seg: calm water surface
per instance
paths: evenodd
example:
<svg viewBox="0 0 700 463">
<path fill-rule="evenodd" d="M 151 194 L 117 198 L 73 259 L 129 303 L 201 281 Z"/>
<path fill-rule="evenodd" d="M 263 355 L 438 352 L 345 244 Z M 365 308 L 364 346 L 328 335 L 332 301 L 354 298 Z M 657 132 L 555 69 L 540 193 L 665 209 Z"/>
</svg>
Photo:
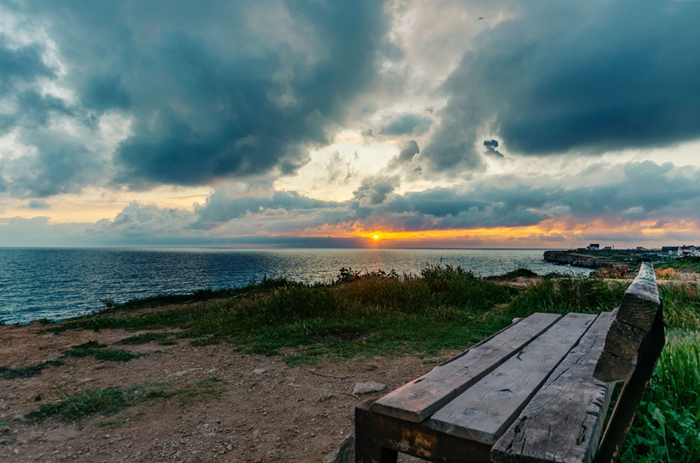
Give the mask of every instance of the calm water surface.
<svg viewBox="0 0 700 463">
<path fill-rule="evenodd" d="M 497 275 L 519 268 L 528 268 L 540 274 L 563 270 L 559 267 L 542 261 L 543 250 L 377 250 L 355 249 L 240 250 L 218 249 L 81 249 L 0 248 L 0 319 L 8 323 L 25 323 L 42 318 L 57 320 L 87 313 L 103 307 L 101 300 L 110 298 L 117 302 L 161 294 L 184 293 L 207 288 L 215 289 L 244 286 L 265 276 L 283 276 L 300 282 L 320 282 L 334 280 L 342 266 L 363 271 L 395 269 L 399 273 L 417 273 L 428 264 L 460 266 L 483 276 Z M 565 267 L 576 274 L 588 274 L 591 270 Z"/>
</svg>

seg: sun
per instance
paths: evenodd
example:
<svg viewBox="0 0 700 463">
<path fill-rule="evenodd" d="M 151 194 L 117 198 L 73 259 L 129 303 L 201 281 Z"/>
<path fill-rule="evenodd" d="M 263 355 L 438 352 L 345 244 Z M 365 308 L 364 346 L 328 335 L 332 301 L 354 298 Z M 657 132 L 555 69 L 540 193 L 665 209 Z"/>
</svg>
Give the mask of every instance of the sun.
<svg viewBox="0 0 700 463">
<path fill-rule="evenodd" d="M 379 235 L 373 235 L 373 239 L 376 241 L 377 240 L 379 240 Z"/>
</svg>

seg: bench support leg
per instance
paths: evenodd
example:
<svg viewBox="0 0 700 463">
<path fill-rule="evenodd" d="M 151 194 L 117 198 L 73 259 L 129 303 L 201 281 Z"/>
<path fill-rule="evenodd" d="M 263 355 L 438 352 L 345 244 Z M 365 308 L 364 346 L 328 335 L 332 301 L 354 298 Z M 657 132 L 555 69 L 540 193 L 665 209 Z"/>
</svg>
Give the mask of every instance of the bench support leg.
<svg viewBox="0 0 700 463">
<path fill-rule="evenodd" d="M 419 423 L 410 422 L 370 411 L 373 400 L 364 402 L 356 407 L 355 424 L 356 448 L 356 463 L 396 463 L 399 451 L 406 454 L 415 456 L 432 462 L 449 463 L 490 463 L 490 446 L 433 430 Z"/>
<path fill-rule="evenodd" d="M 356 435 L 356 463 L 397 463 L 398 456 L 398 452 L 394 450 L 382 447 L 372 442 L 368 442 L 364 439 L 358 439 Z"/>
<path fill-rule="evenodd" d="M 619 397 L 595 458 L 594 463 L 612 463 L 617 460 L 622 446 L 632 424 L 636 410 L 642 398 L 648 382 L 652 375 L 657 361 L 663 349 L 665 342 L 665 337 L 663 317 L 663 305 L 662 303 L 651 328 L 644 339 L 640 348 L 637 360 L 638 364 L 637 368 L 623 388 Z"/>
</svg>

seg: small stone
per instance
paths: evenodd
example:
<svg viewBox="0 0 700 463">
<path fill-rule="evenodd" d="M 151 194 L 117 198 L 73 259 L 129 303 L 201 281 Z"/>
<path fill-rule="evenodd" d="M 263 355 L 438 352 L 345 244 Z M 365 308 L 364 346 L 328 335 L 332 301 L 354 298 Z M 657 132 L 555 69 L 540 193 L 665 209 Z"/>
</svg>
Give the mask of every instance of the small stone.
<svg viewBox="0 0 700 463">
<path fill-rule="evenodd" d="M 228 451 L 232 451 L 233 447 L 231 444 L 228 444 L 226 447 L 226 448 Z"/>
<path fill-rule="evenodd" d="M 253 372 L 254 375 L 259 375 L 265 373 L 266 371 L 267 370 L 263 368 L 260 368 L 253 370 Z"/>
<path fill-rule="evenodd" d="M 365 383 L 356 383 L 353 390 L 353 394 L 362 394 L 375 392 L 379 392 L 385 389 L 387 385 L 377 382 L 369 382 Z"/>
</svg>

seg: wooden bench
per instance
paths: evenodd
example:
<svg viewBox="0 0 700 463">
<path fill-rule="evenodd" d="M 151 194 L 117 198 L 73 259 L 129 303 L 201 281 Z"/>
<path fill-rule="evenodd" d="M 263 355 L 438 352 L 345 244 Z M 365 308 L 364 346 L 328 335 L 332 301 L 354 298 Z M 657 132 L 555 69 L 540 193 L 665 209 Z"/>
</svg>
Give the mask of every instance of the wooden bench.
<svg viewBox="0 0 700 463">
<path fill-rule="evenodd" d="M 517 322 L 436 368 L 379 399 L 364 402 L 355 409 L 356 463 L 396 463 L 398 451 L 434 462 L 610 462 L 616 460 L 665 340 L 661 303 L 652 264 L 645 263 L 616 310 L 598 315 L 575 313 L 564 315 L 538 313 Z M 602 439 L 601 435 L 614 386 L 616 381 L 626 381 Z"/>
</svg>

